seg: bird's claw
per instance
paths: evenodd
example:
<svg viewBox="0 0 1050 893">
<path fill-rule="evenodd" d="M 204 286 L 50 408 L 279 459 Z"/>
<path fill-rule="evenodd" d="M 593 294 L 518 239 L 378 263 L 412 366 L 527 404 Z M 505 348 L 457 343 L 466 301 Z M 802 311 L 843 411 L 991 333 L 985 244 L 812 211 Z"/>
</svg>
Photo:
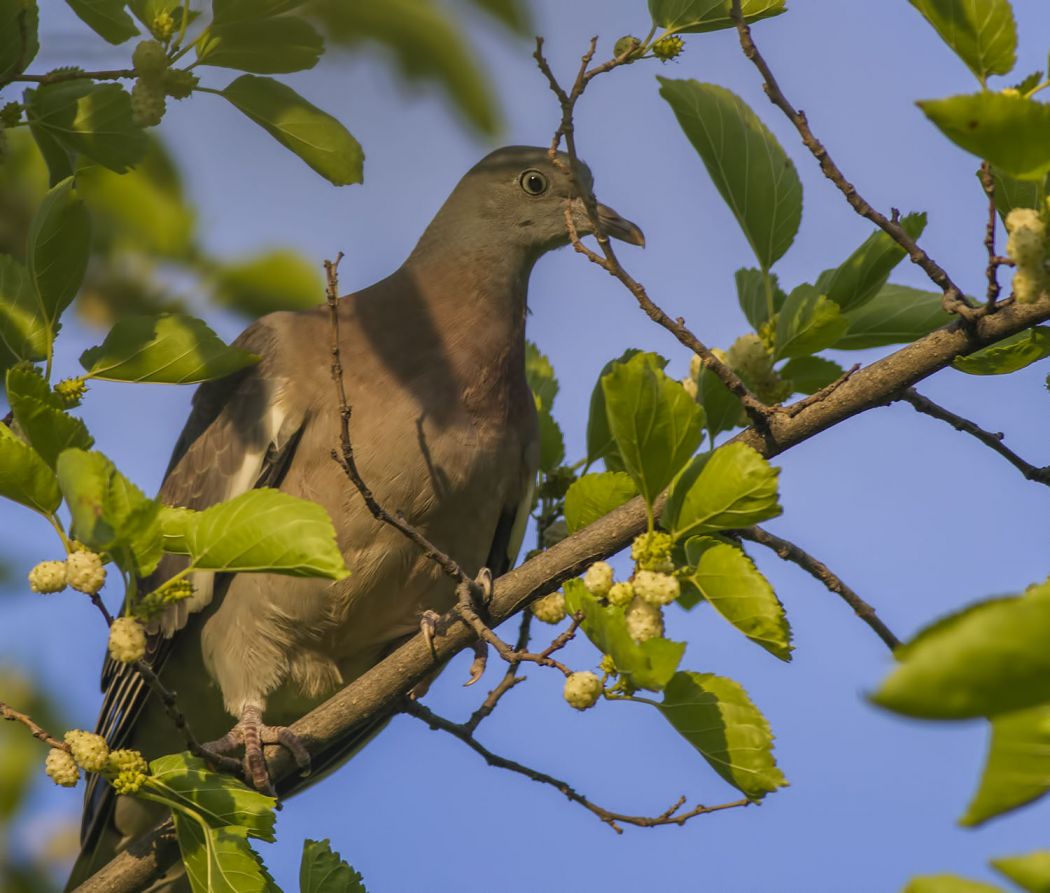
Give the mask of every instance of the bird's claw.
<svg viewBox="0 0 1050 893">
<path fill-rule="evenodd" d="M 479 639 L 473 643 L 474 658 L 470 666 L 469 677 L 468 681 L 464 683 L 464 687 L 471 686 L 481 679 L 486 669 L 488 654 L 488 646 L 483 640 Z"/>
<path fill-rule="evenodd" d="M 420 617 L 420 629 L 429 650 L 434 654 L 434 637 L 441 634 L 446 630 L 448 623 L 447 619 L 442 615 L 432 610 L 424 610 Z"/>
<path fill-rule="evenodd" d="M 280 745 L 289 751 L 303 775 L 309 775 L 311 762 L 309 753 L 301 741 L 289 728 L 282 726 L 271 726 L 262 722 L 262 712 L 259 707 L 245 707 L 237 724 L 222 738 L 202 745 L 207 750 L 218 755 L 226 755 L 243 746 L 244 752 L 243 758 L 245 777 L 256 789 L 272 796 L 276 796 L 268 771 L 263 750 L 266 745 Z"/>
</svg>

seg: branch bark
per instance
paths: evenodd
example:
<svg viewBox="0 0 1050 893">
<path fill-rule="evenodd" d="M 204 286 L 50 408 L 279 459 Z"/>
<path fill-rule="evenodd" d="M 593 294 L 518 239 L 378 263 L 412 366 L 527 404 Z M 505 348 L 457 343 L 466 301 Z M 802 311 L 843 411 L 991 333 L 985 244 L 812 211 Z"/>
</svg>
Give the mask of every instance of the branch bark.
<svg viewBox="0 0 1050 893">
<path fill-rule="evenodd" d="M 936 331 L 855 373 L 824 399 L 793 416 L 789 411 L 770 416 L 770 431 L 761 435 L 751 427 L 734 437 L 770 459 L 859 413 L 894 402 L 909 387 L 949 365 L 955 357 L 973 352 L 1050 319 L 1050 297 L 1033 304 L 1010 304 L 965 326 L 961 320 Z M 361 724 L 394 711 L 413 686 L 475 640 L 474 631 L 462 620 L 454 620 L 429 648 L 421 633 L 297 722 L 291 728 L 314 754 Z M 583 572 L 588 565 L 620 551 L 647 527 L 644 501 L 638 497 L 498 579 L 488 609 L 493 626 L 516 614 L 534 599 L 557 589 L 564 581 Z M 145 867 L 156 872 L 178 854 L 159 845 L 163 836 L 156 830 L 135 841 L 135 857 L 123 852 L 78 889 L 84 893 L 133 893 Z M 267 748 L 270 775 L 277 780 L 297 770 L 292 759 L 279 748 Z"/>
</svg>

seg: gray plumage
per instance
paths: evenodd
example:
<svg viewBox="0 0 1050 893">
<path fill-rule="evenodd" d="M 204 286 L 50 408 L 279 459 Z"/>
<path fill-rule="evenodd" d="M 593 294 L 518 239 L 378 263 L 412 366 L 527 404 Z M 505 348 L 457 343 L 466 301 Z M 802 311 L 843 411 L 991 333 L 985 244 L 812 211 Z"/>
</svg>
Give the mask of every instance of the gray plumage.
<svg viewBox="0 0 1050 893">
<path fill-rule="evenodd" d="M 485 565 L 498 575 L 514 562 L 531 504 L 538 459 L 537 414 L 524 372 L 527 284 L 533 264 L 545 252 L 567 243 L 564 214 L 571 182 L 541 148 L 511 147 L 493 152 L 466 174 L 428 227 L 406 262 L 388 278 L 340 300 L 341 352 L 348 398 L 353 408 L 351 435 L 362 476 L 385 506 L 399 511 L 472 575 Z M 199 741 L 220 738 L 247 709 L 259 709 L 269 724 L 288 725 L 416 632 L 424 610 L 445 611 L 454 603 L 453 585 L 409 540 L 374 519 L 329 453 L 339 442 L 337 397 L 330 375 L 328 308 L 270 314 L 250 326 L 235 343 L 262 356 L 260 364 L 199 388 L 159 495 L 165 503 L 199 509 L 263 485 L 320 503 L 331 515 L 351 576 L 341 582 L 260 574 L 196 575 L 194 596 L 167 609 L 150 638 L 148 659 L 179 697 Z M 181 747 L 177 731 L 133 670 L 108 660 L 102 674 L 105 697 L 98 728 L 114 746 L 136 747 L 151 758 Z M 81 881 L 157 820 L 159 814 L 128 797 L 114 798 L 103 782 L 88 789 L 82 836 L 83 849 L 70 884 Z M 602 205 L 603 228 L 616 237 L 642 244 L 641 231 Z M 321 759 L 321 771 L 345 758 L 360 742 L 360 734 Z M 591 231 L 579 197 L 572 200 L 573 216 L 581 234 Z M 154 577 L 161 581 L 179 568 L 181 559 L 168 555 Z M 184 889 L 177 877 L 162 889 Z"/>
</svg>

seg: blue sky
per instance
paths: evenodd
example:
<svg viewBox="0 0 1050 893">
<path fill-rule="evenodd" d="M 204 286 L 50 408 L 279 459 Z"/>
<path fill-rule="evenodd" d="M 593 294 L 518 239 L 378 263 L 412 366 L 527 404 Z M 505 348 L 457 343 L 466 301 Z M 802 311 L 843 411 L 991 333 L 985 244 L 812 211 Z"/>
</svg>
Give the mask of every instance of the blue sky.
<svg viewBox="0 0 1050 893">
<path fill-rule="evenodd" d="M 669 635 L 690 641 L 682 667 L 728 675 L 744 684 L 777 733 L 777 758 L 792 784 L 760 806 L 698 818 L 683 828 L 629 829 L 620 837 L 552 790 L 486 766 L 461 744 L 404 716 L 331 780 L 291 801 L 278 819 L 279 843 L 262 850 L 278 882 L 293 890 L 302 837 L 325 837 L 363 873 L 372 893 L 408 890 L 550 890 L 891 891 L 915 873 L 947 871 L 988 878 L 986 858 L 1044 847 L 1045 804 L 967 832 L 954 825 L 976 783 L 987 737 L 980 723 L 930 725 L 900 720 L 868 707 L 863 699 L 890 667 L 885 647 L 844 605 L 797 569 L 753 549 L 785 605 L 795 633 L 795 660 L 785 666 L 748 642 L 709 611 L 669 611 Z M 531 58 L 531 46 L 479 21 L 471 35 L 494 79 L 507 122 L 497 143 L 480 141 L 459 125 L 437 92 L 403 88 L 373 53 L 324 60 L 316 70 L 289 78 L 302 93 L 347 123 L 367 151 L 364 186 L 332 188 L 214 96 L 173 104 L 160 129 L 183 167 L 211 251 L 231 257 L 270 245 L 292 245 L 319 262 L 343 249 L 343 290 L 373 283 L 399 265 L 458 177 L 487 150 L 502 143 L 547 144 L 559 112 Z M 903 638 L 947 610 L 1045 578 L 1047 493 L 983 447 L 905 405 L 854 418 L 779 457 L 784 515 L 768 526 L 827 561 Z M 620 251 L 624 263 L 671 315 L 682 315 L 706 344 L 725 347 L 747 328 L 734 297 L 733 271 L 755 263 L 746 242 L 656 89 L 655 74 L 720 83 L 750 102 L 795 160 L 806 191 L 802 231 L 776 270 L 789 287 L 839 263 L 869 232 L 804 152 L 791 126 L 770 106 L 731 32 L 690 37 L 678 63 L 634 65 L 597 80 L 578 110 L 578 148 L 595 173 L 598 197 L 644 227 L 649 246 Z M 755 26 L 755 37 L 788 94 L 862 193 L 878 207 L 929 212 L 923 245 L 971 294 L 982 290 L 984 203 L 973 161 L 928 124 L 913 101 L 976 90 L 971 75 L 905 1 L 795 0 L 788 14 Z M 494 750 L 565 778 L 602 805 L 625 812 L 657 814 L 684 792 L 692 802 L 719 803 L 737 798 L 657 714 L 642 705 L 607 703 L 580 715 L 563 704 L 558 674 L 533 671 L 482 728 L 480 737 Z M 555 404 L 572 459 L 581 454 L 589 393 L 603 363 L 630 346 L 662 351 L 681 375 L 689 358 L 670 336 L 646 322 L 626 290 L 569 250 L 546 257 L 532 274 L 529 334 L 552 359 L 563 386 Z M 18 578 L 5 590 L 0 655 L 33 668 L 57 692 L 75 724 L 91 727 L 99 700 L 95 672 L 105 642 L 101 622 L 84 601 L 32 597 Z M 99 446 L 145 489 L 156 489 L 189 403 L 187 388 L 95 384 L 83 408 Z M 1050 417 L 1044 365 L 1011 376 L 978 378 L 947 370 L 919 387 L 922 392 L 1007 437 L 1010 445 L 1037 465 L 1046 462 Z M 568 78 L 591 34 L 600 33 L 605 54 L 619 35 L 648 31 L 644 0 L 563 3 L 536 2 L 536 23 L 555 71 Z M 41 19 L 59 53 L 36 66 L 121 62 L 56 0 L 46 0 Z M 47 526 L 28 513 L 0 505 L 4 550 L 23 570 L 54 552 Z M 1045 64 L 1050 11 L 1037 1 L 1018 0 L 1020 76 Z M 439 679 L 426 703 L 453 717 L 467 716 L 484 692 L 462 690 L 467 661 L 461 657 Z M 79 795 L 41 785 L 23 839 L 79 809 Z M 81 349 L 100 340 L 101 334 L 70 324 L 59 344 L 59 374 L 71 372 Z M 568 663 L 592 668 L 597 653 L 583 641 L 566 650 Z M 902 264 L 893 281 L 928 289 L 921 271 Z M 212 312 L 208 320 L 230 338 L 244 323 Z M 846 364 L 880 355 L 871 351 L 838 358 Z M 495 660 L 481 688 L 498 678 Z"/>
</svg>

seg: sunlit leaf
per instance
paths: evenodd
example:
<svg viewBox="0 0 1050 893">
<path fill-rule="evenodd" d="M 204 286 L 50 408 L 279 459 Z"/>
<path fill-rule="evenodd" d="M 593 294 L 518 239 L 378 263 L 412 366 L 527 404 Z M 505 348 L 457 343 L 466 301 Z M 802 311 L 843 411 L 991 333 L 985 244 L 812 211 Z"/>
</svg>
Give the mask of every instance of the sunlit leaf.
<svg viewBox="0 0 1050 893">
<path fill-rule="evenodd" d="M 54 394 L 40 373 L 32 366 L 20 365 L 8 370 L 6 376 L 7 397 L 18 428 L 47 465 L 54 468 L 61 451 L 71 447 L 89 449 L 94 442 L 83 421 L 64 411 L 61 400 Z"/>
<path fill-rule="evenodd" d="M 59 507 L 61 495 L 55 473 L 32 448 L 17 437 L 6 424 L 0 423 L 0 496 L 12 500 L 44 514 L 51 514 Z"/>
<path fill-rule="evenodd" d="M 1050 893 L 1050 850 L 1041 850 L 1022 855 L 992 859 L 990 863 L 995 869 L 1028 893 Z"/>
<path fill-rule="evenodd" d="M 192 317 L 165 314 L 157 317 L 141 316 L 125 318 L 116 324 L 101 345 L 86 350 L 80 357 L 80 362 L 89 377 L 117 381 L 175 383 L 179 384 L 194 383 L 222 377 L 257 362 L 257 356 L 237 348 L 228 346 L 201 320 Z"/>
<path fill-rule="evenodd" d="M 915 876 L 911 878 L 901 893 L 1005 893 L 1000 887 L 988 883 L 971 880 L 957 875 L 949 874 Z"/>
<path fill-rule="evenodd" d="M 587 428 L 587 464 L 592 464 L 599 459 L 603 459 L 609 471 L 623 471 L 623 464 L 617 452 L 615 441 L 609 428 L 605 397 L 602 380 L 617 364 L 626 362 L 642 352 L 636 349 L 628 349 L 620 357 L 605 364 L 592 391 L 589 408 Z M 648 354 L 651 362 L 662 370 L 667 364 L 667 360 L 656 354 Z"/>
<path fill-rule="evenodd" d="M 800 223 L 802 210 L 802 187 L 794 166 L 773 135 L 742 99 L 723 87 L 694 81 L 659 78 L 661 96 L 669 103 L 685 133 L 701 157 L 715 185 L 737 220 L 763 268 L 768 270 L 792 244 Z"/>
<path fill-rule="evenodd" d="M 750 639 L 781 660 L 791 661 L 791 631 L 783 607 L 766 578 L 758 571 L 749 557 L 739 548 L 709 537 L 693 537 L 686 544 L 686 553 L 690 568 L 687 578 L 719 614 Z"/>
<path fill-rule="evenodd" d="M 773 756 L 773 736 L 767 720 L 753 703 L 741 685 L 733 680 L 707 673 L 677 672 L 665 688 L 663 701 L 659 709 L 668 720 L 704 758 L 721 777 L 751 799 L 758 800 L 788 783 L 777 765 Z"/>
<path fill-rule="evenodd" d="M 551 409 L 559 389 L 559 385 L 553 366 L 547 356 L 542 353 L 532 341 L 526 341 L 526 354 L 525 359 L 526 377 L 530 387 L 539 404 L 539 408 Z"/>
<path fill-rule="evenodd" d="M 1020 180 L 1010 176 L 993 166 L 990 171 L 994 185 L 994 193 L 996 208 L 1003 221 L 1010 211 L 1016 208 L 1041 208 L 1047 194 L 1047 177 L 1040 180 Z"/>
<path fill-rule="evenodd" d="M 1045 648 L 1050 636 L 1050 582 L 1031 587 L 1024 595 L 986 600 L 935 622 L 894 652 L 899 662 L 872 697 L 874 703 L 906 715 L 932 719 L 956 719 L 999 715 L 1050 702 L 1050 649 Z"/>
<path fill-rule="evenodd" d="M 944 99 L 921 101 L 917 104 L 946 136 L 962 148 L 1000 168 L 1004 173 L 1019 179 L 1042 180 L 1050 170 L 1050 105 L 1031 99 L 985 91 L 977 94 L 956 96 Z"/>
<path fill-rule="evenodd" d="M 334 185 L 344 185 L 362 182 L 364 156 L 360 145 L 339 121 L 306 101 L 289 87 L 273 79 L 251 75 L 244 75 L 231 82 L 221 93 L 227 100 Z"/>
<path fill-rule="evenodd" d="M 697 456 L 675 482 L 662 515 L 662 526 L 680 540 L 706 532 L 746 527 L 779 515 L 782 511 L 777 498 L 777 479 L 779 472 L 752 448 L 740 443 L 729 443 L 708 454 Z"/>
<path fill-rule="evenodd" d="M 1017 32 L 1010 0 L 909 0 L 936 30 L 942 39 L 962 60 L 982 82 L 991 74 L 1005 75 L 1011 71 L 1016 61 Z"/>
<path fill-rule="evenodd" d="M 197 57 L 200 64 L 234 69 L 261 74 L 286 73 L 309 69 L 315 66 L 324 48 L 322 37 L 310 23 L 296 16 L 280 16 L 273 18 L 255 18 L 211 25 L 197 46 Z"/>
<path fill-rule="evenodd" d="M 1019 333 L 967 356 L 959 357 L 952 364 L 954 368 L 970 374 L 981 375 L 1007 374 L 1024 368 L 1050 355 L 1050 327 L 1038 326 Z"/>
<path fill-rule="evenodd" d="M 273 489 L 255 489 L 200 512 L 186 530 L 184 538 L 193 566 L 199 569 L 233 572 L 265 572 L 299 576 L 317 576 L 340 580 L 349 574 L 336 541 L 331 519 L 322 506 Z"/>
<path fill-rule="evenodd" d="M 48 334 L 46 321 L 42 314 L 27 270 L 12 257 L 4 255 L 0 257 L 0 345 L 7 350 L 12 357 L 19 360 L 38 361 L 46 358 Z"/>
<path fill-rule="evenodd" d="M 650 0 L 649 7 L 655 24 L 688 33 L 706 32 L 734 27 L 734 23 L 731 17 L 731 0 Z M 786 10 L 786 0 L 741 0 L 741 11 L 746 22 L 752 22 L 781 14 Z"/>
<path fill-rule="evenodd" d="M 607 514 L 637 495 L 638 491 L 634 482 L 629 475 L 623 472 L 604 472 L 587 474 L 575 481 L 566 492 L 564 514 L 569 533 L 573 533 Z"/>
<path fill-rule="evenodd" d="M 778 374 L 784 379 L 791 382 L 795 392 L 805 394 L 813 394 L 836 381 L 844 374 L 843 368 L 835 362 L 819 357 L 808 356 L 791 359 L 778 370 Z"/>
<path fill-rule="evenodd" d="M 810 284 L 802 284 L 792 290 L 777 316 L 775 354 L 778 359 L 812 355 L 837 343 L 846 332 L 848 324 L 837 305 Z"/>
<path fill-rule="evenodd" d="M 181 812 L 174 812 L 176 837 L 193 893 L 280 893 L 257 855 L 247 843 L 245 829 L 236 827 L 212 828 Z"/>
</svg>

